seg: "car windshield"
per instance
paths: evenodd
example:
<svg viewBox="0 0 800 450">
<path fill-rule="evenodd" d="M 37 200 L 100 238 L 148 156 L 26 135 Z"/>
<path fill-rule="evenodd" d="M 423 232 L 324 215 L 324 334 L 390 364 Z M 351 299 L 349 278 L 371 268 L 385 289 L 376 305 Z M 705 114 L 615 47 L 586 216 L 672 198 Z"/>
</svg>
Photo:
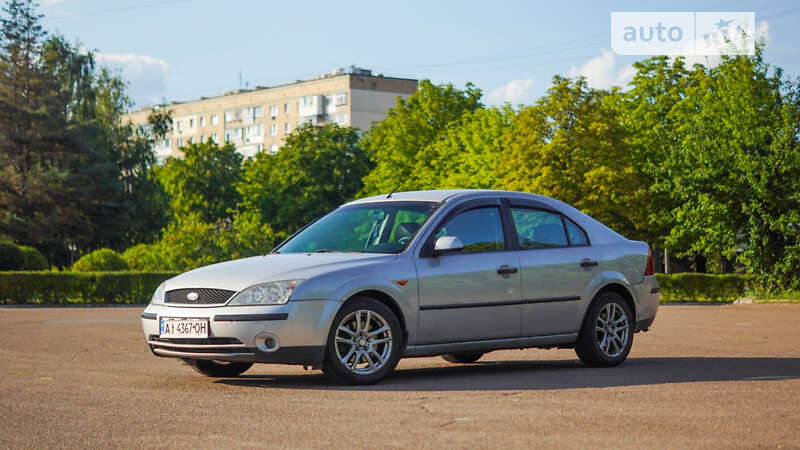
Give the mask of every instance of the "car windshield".
<svg viewBox="0 0 800 450">
<path fill-rule="evenodd" d="M 389 201 L 351 205 L 339 208 L 307 226 L 277 249 L 274 253 L 349 252 L 386 253 L 398 253 L 404 249 L 436 208 L 439 203 L 425 202 Z"/>
</svg>

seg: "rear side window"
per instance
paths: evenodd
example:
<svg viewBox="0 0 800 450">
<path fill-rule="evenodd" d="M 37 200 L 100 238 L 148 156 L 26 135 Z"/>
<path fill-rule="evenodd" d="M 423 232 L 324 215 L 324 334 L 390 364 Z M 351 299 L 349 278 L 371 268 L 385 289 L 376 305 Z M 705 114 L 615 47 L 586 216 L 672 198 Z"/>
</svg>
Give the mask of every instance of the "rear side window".
<svg viewBox="0 0 800 450">
<path fill-rule="evenodd" d="M 588 245 L 588 239 L 584 231 L 568 218 L 564 217 L 565 222 L 570 244 L 574 246 Z"/>
<path fill-rule="evenodd" d="M 518 243 L 521 249 L 563 247 L 568 245 L 567 237 L 560 214 L 541 210 L 518 208 L 511 208 L 511 212 L 518 238 Z"/>
<path fill-rule="evenodd" d="M 466 211 L 458 214 L 449 219 L 437 232 L 436 237 L 447 236 L 454 236 L 460 239 L 464 247 L 462 253 L 503 250 L 505 246 L 500 215 L 500 210 L 496 207 L 486 207 Z"/>
</svg>

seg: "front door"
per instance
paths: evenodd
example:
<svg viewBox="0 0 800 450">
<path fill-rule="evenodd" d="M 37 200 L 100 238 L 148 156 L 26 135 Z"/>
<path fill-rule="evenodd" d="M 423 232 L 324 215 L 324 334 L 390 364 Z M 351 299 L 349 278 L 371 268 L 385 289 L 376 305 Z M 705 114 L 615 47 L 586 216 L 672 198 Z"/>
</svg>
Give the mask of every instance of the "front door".
<svg viewBox="0 0 800 450">
<path fill-rule="evenodd" d="M 436 230 L 430 242 L 441 236 L 457 236 L 464 245 L 463 251 L 456 254 L 420 257 L 416 262 L 419 280 L 420 306 L 420 343 L 424 344 L 486 340 L 516 337 L 520 335 L 521 315 L 521 281 L 517 257 L 507 244 L 499 205 L 496 201 L 489 204 L 472 204 L 450 215 Z"/>
</svg>

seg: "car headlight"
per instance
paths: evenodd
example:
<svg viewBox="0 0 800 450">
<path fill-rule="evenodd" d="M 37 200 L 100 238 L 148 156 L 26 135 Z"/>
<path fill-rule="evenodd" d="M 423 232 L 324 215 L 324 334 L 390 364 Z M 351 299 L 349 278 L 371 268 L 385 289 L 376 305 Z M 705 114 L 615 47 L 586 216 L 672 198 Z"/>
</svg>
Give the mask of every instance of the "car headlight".
<svg viewBox="0 0 800 450">
<path fill-rule="evenodd" d="M 159 305 L 163 304 L 165 293 L 165 282 L 162 282 L 157 288 L 152 297 L 150 303 L 152 304 Z"/>
<path fill-rule="evenodd" d="M 269 282 L 248 287 L 234 296 L 229 304 L 230 306 L 245 305 L 274 305 L 287 303 L 292 293 L 296 287 L 302 280 L 288 280 L 284 281 Z"/>
</svg>

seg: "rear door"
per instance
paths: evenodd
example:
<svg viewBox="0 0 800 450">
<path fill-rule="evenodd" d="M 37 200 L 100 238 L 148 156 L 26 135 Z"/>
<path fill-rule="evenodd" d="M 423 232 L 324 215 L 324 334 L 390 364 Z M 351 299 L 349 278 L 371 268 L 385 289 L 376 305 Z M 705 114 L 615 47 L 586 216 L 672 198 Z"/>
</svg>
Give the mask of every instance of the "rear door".
<svg viewBox="0 0 800 450">
<path fill-rule="evenodd" d="M 514 243 L 520 263 L 523 287 L 522 336 L 532 336 L 571 333 L 579 330 L 581 305 L 586 296 L 589 284 L 597 272 L 597 262 L 585 231 L 567 217 L 557 211 L 540 204 L 518 200 L 512 200 L 507 203 L 509 216 L 513 224 Z"/>
<path fill-rule="evenodd" d="M 499 200 L 471 201 L 458 207 L 444 218 L 429 236 L 417 260 L 420 300 L 420 343 L 445 343 L 517 337 L 520 333 L 522 306 L 521 280 L 517 257 L 506 236 L 509 224 L 501 210 Z M 434 240 L 440 236 L 457 236 L 465 246 L 461 253 L 437 256 L 430 255 Z"/>
</svg>

